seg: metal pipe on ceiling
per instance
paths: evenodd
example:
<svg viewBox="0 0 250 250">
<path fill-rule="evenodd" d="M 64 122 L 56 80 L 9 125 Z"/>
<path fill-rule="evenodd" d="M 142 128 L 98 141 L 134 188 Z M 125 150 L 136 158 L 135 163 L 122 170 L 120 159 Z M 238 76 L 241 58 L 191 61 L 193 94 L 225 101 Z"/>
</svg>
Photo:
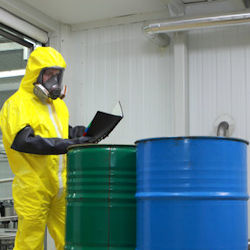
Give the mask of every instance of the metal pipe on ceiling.
<svg viewBox="0 0 250 250">
<path fill-rule="evenodd" d="M 250 12 L 249 10 L 245 12 L 237 12 L 217 15 L 211 16 L 202 17 L 172 18 L 163 22 L 154 23 L 143 26 L 143 31 L 148 35 L 152 35 L 162 33 L 167 33 L 191 30 L 205 28 L 209 28 L 223 26 L 236 25 L 248 23 L 250 22 Z"/>
</svg>

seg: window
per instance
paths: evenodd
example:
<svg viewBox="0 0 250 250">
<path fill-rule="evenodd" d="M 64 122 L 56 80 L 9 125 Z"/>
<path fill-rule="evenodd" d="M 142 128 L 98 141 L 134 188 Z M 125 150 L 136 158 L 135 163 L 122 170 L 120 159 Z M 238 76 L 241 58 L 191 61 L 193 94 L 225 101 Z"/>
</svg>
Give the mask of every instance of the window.
<svg viewBox="0 0 250 250">
<path fill-rule="evenodd" d="M 38 46 L 42 46 L 42 44 L 35 41 L 3 25 L 0 25 L 0 108 L 1 108 L 6 99 L 15 92 L 18 88 L 21 80 L 24 74 L 27 61 L 28 57 L 30 53 L 34 48 Z"/>
</svg>

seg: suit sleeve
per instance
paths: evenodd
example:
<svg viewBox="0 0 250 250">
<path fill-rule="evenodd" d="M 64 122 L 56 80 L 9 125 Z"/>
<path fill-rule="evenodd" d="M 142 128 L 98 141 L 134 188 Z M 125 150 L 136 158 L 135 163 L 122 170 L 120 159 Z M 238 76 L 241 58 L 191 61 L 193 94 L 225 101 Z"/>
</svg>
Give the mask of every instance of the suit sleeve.
<svg viewBox="0 0 250 250">
<path fill-rule="evenodd" d="M 54 155 L 63 154 L 67 153 L 67 148 L 72 145 L 77 144 L 81 144 L 88 143 L 91 138 L 89 137 L 84 137 L 82 136 L 69 139 L 55 138 L 44 138 L 40 136 L 34 134 L 34 131 L 31 126 L 26 126 L 18 132 L 11 146 L 11 148 L 17 151 L 27 153 L 43 155 Z M 77 135 L 77 132 L 75 132 L 75 135 Z"/>
</svg>

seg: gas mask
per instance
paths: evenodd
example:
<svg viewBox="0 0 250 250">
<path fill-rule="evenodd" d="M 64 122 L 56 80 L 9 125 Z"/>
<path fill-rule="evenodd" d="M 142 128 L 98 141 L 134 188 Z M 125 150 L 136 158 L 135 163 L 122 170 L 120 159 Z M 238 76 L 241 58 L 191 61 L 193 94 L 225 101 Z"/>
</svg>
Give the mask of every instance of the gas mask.
<svg viewBox="0 0 250 250">
<path fill-rule="evenodd" d="M 58 98 L 58 97 L 63 98 L 65 95 L 66 88 L 62 89 L 62 80 L 64 68 L 58 67 L 49 67 L 51 68 L 46 68 L 42 69 L 38 77 L 37 82 L 33 84 L 35 85 L 33 91 L 36 96 L 42 101 L 44 102 L 48 100 L 50 98 L 54 100 Z M 50 69 L 54 69 L 60 71 L 56 74 L 52 73 L 50 78 L 45 81 L 44 80 L 44 76 L 45 72 Z"/>
</svg>

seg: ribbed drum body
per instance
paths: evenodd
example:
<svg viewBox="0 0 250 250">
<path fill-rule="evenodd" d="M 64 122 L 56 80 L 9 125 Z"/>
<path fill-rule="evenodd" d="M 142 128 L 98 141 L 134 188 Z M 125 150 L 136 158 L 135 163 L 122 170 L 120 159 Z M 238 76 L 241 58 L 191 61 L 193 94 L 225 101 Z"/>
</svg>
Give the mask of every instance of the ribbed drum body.
<svg viewBox="0 0 250 250">
<path fill-rule="evenodd" d="M 67 192 L 66 233 L 66 244 L 65 249 L 78 250 L 134 250 L 136 243 L 136 202 L 135 198 L 136 184 L 136 154 L 134 146 L 102 145 L 91 145 L 71 148 L 68 153 Z"/>
<path fill-rule="evenodd" d="M 247 142 L 240 140 L 221 139 L 214 137 L 186 137 L 182 138 L 160 138 L 137 141 L 137 148 L 137 250 L 246 250 L 248 237 L 247 230 L 247 167 L 246 156 Z"/>
</svg>

